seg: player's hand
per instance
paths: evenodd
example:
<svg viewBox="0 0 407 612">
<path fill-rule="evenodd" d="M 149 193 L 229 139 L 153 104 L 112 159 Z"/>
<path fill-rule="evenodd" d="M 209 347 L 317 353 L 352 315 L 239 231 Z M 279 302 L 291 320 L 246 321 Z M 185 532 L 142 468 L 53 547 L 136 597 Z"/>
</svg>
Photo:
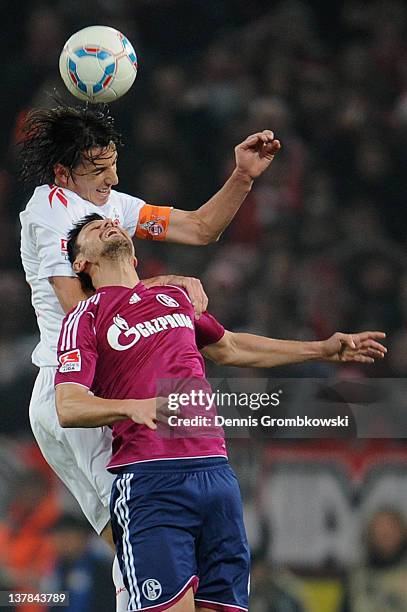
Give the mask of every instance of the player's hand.
<svg viewBox="0 0 407 612">
<path fill-rule="evenodd" d="M 255 179 L 259 176 L 266 170 L 273 160 L 276 153 L 280 150 L 281 146 L 280 141 L 274 138 L 274 133 L 269 130 L 264 130 L 248 137 L 241 143 L 235 147 L 236 170 L 251 179 Z"/>
<path fill-rule="evenodd" d="M 376 358 L 383 358 L 387 352 L 387 348 L 377 341 L 385 338 L 385 333 L 377 331 L 367 331 L 362 333 L 348 334 L 337 332 L 328 339 L 322 342 L 322 346 L 323 358 L 328 361 L 335 362 L 347 362 L 374 363 Z"/>
<path fill-rule="evenodd" d="M 195 313 L 195 317 L 198 321 L 203 312 L 207 311 L 208 302 L 208 298 L 203 288 L 201 281 L 197 278 L 191 277 L 174 276 L 173 278 L 175 279 L 174 284 L 178 285 L 184 288 L 187 292 L 194 308 Z"/>
<path fill-rule="evenodd" d="M 156 286 L 161 286 L 167 284 L 173 284 L 172 280 L 174 277 L 174 275 L 158 275 L 158 276 L 147 278 L 149 279 L 141 279 L 143 284 L 148 288 Z"/>
<path fill-rule="evenodd" d="M 208 302 L 208 298 L 199 279 L 192 277 L 188 277 L 173 275 L 162 275 L 142 280 L 143 284 L 148 287 L 158 286 L 172 284 L 185 288 L 188 294 L 195 311 L 195 318 L 198 320 L 203 312 L 207 311 Z"/>
<path fill-rule="evenodd" d="M 157 420 L 167 424 L 169 415 L 174 413 L 174 411 L 170 411 L 168 407 L 168 399 L 165 397 L 159 397 L 155 398 L 151 398 L 143 400 L 133 400 L 128 411 L 128 417 L 138 424 L 147 426 L 151 430 L 157 430 Z"/>
</svg>

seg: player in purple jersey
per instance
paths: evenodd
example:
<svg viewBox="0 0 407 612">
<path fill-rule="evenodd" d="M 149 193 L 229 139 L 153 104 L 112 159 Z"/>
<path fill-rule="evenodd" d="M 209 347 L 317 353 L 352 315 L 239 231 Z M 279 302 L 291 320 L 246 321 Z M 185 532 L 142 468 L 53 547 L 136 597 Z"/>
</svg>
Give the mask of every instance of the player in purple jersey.
<svg viewBox="0 0 407 612">
<path fill-rule="evenodd" d="M 130 597 L 129 610 L 169 610 L 180 612 L 215 610 L 234 612 L 248 608 L 249 553 L 242 520 L 242 507 L 236 479 L 227 461 L 222 428 L 212 427 L 209 435 L 165 436 L 157 428 L 157 396 L 180 382 L 192 381 L 191 388 L 208 389 L 201 352 L 218 363 L 262 368 L 317 359 L 371 363 L 387 351 L 377 340 L 385 336 L 380 332 L 366 332 L 352 335 L 337 333 L 323 342 L 294 342 L 226 331 L 208 312 L 195 322 L 189 297 L 181 288 L 173 286 L 147 288 L 140 282 L 135 269 L 135 252 L 130 236 L 110 220 L 93 214 L 75 226 L 68 242 L 68 253 L 75 272 L 88 275 L 97 293 L 81 303 L 65 317 L 59 341 L 59 366 L 55 381 L 58 416 L 63 427 L 94 427 L 108 425 L 113 428 L 113 451 L 109 469 L 117 474 L 112 491 L 111 516 L 118 556 Z"/>
</svg>

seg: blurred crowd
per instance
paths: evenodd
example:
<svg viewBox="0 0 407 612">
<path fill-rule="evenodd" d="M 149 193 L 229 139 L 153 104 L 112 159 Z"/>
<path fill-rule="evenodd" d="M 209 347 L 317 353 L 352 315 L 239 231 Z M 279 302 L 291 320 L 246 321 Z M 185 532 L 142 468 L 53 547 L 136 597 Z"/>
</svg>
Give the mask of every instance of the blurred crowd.
<svg viewBox="0 0 407 612">
<path fill-rule="evenodd" d="M 341 574 L 334 572 L 300 577 L 284 570 L 275 570 L 263 559 L 255 556 L 252 560 L 252 583 L 251 612 L 325 612 L 329 610 L 336 612 L 404 612 L 407 608 L 407 589 L 405 581 L 407 573 L 407 530 L 405 518 L 402 513 L 391 507 L 383 507 L 369 517 L 365 530 L 360 536 L 363 547 L 363 559 L 347 573 Z"/>
<path fill-rule="evenodd" d="M 111 107 L 126 144 L 119 156 L 119 189 L 154 203 L 194 210 L 218 189 L 234 168 L 233 147 L 254 131 L 271 128 L 284 146 L 269 170 L 257 182 L 238 215 L 219 242 L 203 249 L 138 241 L 137 247 L 141 278 L 168 272 L 201 277 L 210 300 L 210 309 L 226 327 L 282 338 L 321 339 L 336 331 L 385 330 L 391 351 L 383 363 L 346 369 L 351 377 L 403 377 L 407 375 L 407 172 L 407 4 L 401 0 L 344 1 L 192 0 L 60 0 L 13 3 L 0 0 L 3 31 L 0 41 L 3 85 L 0 106 L 3 123 L 0 139 L 0 395 L 3 407 L 0 434 L 29 435 L 27 409 L 35 370 L 29 356 L 37 338 L 36 324 L 19 259 L 19 214 L 30 196 L 17 181 L 16 147 L 25 113 L 34 106 L 52 106 L 55 89 L 67 102 L 78 103 L 66 94 L 57 70 L 59 53 L 66 39 L 78 29 L 98 22 L 121 29 L 135 46 L 139 60 L 139 74 L 131 91 Z M 332 376 L 330 366 L 292 366 L 291 376 Z M 348 594 L 369 587 L 363 574 L 348 583 Z M 256 611 L 303 610 L 296 606 L 276 608 L 262 601 Z M 347 603 L 346 612 L 376 611 L 375 607 L 352 607 Z M 401 607 L 381 606 L 377 610 L 407 610 L 407 595 Z M 257 572 L 261 583 L 264 567 Z"/>
</svg>

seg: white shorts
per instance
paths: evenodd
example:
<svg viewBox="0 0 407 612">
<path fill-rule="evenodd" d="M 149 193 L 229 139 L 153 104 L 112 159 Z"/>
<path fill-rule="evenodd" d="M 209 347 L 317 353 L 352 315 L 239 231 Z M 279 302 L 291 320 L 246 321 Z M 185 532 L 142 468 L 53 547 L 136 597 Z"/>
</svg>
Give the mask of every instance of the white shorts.
<svg viewBox="0 0 407 612">
<path fill-rule="evenodd" d="M 56 368 L 52 367 L 42 367 L 36 379 L 30 403 L 29 414 L 32 430 L 43 455 L 49 464 L 75 497 L 86 517 L 96 531 L 100 534 L 110 519 L 109 504 L 112 484 L 115 477 L 105 469 L 111 457 L 112 436 L 110 428 L 106 427 L 92 428 L 62 428 L 59 423 L 55 405 L 55 399 L 54 380 Z"/>
</svg>

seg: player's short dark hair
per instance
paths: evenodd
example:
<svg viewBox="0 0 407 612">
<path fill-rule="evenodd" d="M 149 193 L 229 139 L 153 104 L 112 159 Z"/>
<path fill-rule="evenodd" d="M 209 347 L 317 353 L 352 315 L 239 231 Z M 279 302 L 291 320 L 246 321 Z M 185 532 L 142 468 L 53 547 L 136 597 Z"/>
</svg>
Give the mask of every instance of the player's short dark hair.
<svg viewBox="0 0 407 612">
<path fill-rule="evenodd" d="M 18 143 L 19 149 L 18 154 L 20 165 L 19 175 L 22 182 L 28 185 L 52 184 L 55 178 L 54 173 L 54 165 L 59 163 L 67 167 L 72 177 L 73 170 L 85 159 L 94 161 L 103 156 L 104 149 L 112 144 L 117 147 L 122 144 L 121 135 L 115 128 L 114 120 L 109 111 L 107 105 L 88 105 L 73 107 L 61 103 L 53 109 L 35 109 L 29 112 L 23 126 L 22 140 Z M 100 156 L 91 156 L 91 149 L 97 147 L 102 149 Z"/>
<path fill-rule="evenodd" d="M 82 229 L 91 222 L 104 219 L 104 217 L 96 213 L 92 213 L 87 215 L 77 222 L 68 233 L 67 240 L 67 248 L 68 258 L 72 266 L 79 252 L 78 237 Z M 77 274 L 84 290 L 94 289 L 90 276 L 87 273 L 81 272 Z"/>
</svg>

